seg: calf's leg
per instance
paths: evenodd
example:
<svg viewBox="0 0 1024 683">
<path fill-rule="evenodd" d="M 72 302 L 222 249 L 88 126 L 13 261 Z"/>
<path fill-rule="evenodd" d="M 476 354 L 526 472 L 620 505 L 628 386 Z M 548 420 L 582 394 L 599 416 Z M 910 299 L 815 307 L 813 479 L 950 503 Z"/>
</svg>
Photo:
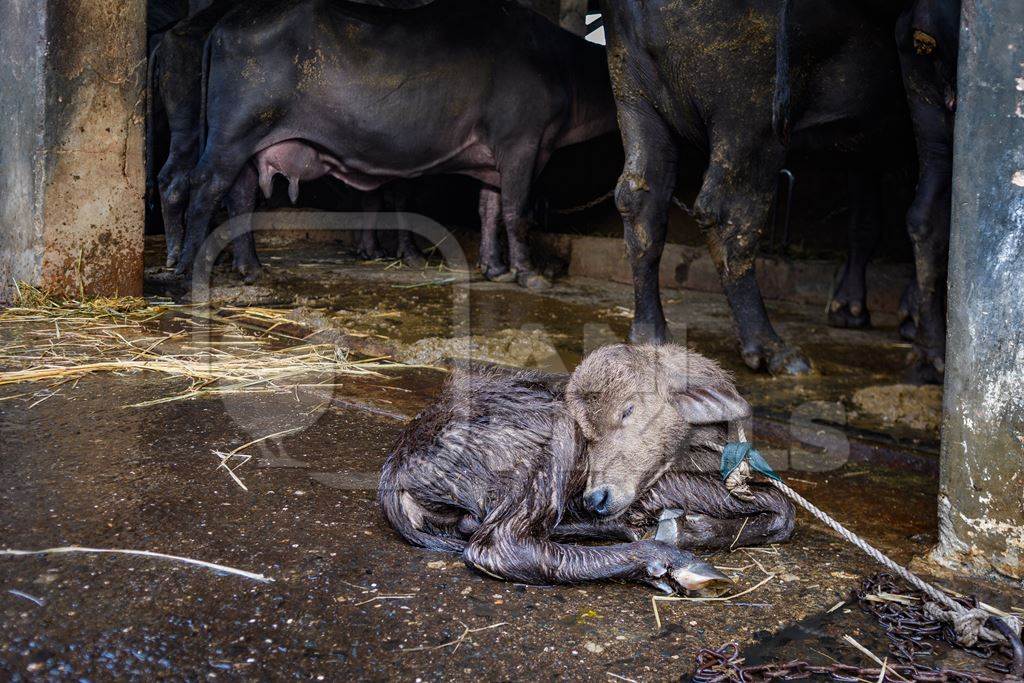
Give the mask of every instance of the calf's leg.
<svg viewBox="0 0 1024 683">
<path fill-rule="evenodd" d="M 551 531 L 551 538 L 562 541 L 571 540 L 616 540 L 629 542 L 638 540 L 643 536 L 644 530 L 630 526 L 619 520 L 595 520 L 587 521 L 560 522 Z M 470 515 L 464 515 L 457 524 L 459 533 L 469 537 L 478 530 L 482 523 Z"/>
<path fill-rule="evenodd" d="M 529 470 L 525 481 L 514 483 L 508 497 L 490 512 L 473 534 L 463 553 L 463 559 L 469 565 L 498 578 L 529 583 L 574 583 L 606 579 L 621 579 L 641 581 L 670 592 L 679 586 L 689 589 L 727 579 L 721 573 L 684 550 L 669 544 L 650 540 L 604 546 L 578 546 L 553 542 L 551 538 L 561 511 L 565 509 L 567 484 L 579 450 L 571 418 L 563 417 L 554 426 L 549 444 L 551 458 L 539 461 Z"/>
<path fill-rule="evenodd" d="M 794 525 L 795 511 L 791 502 L 775 489 L 765 486 L 752 485 L 753 501 L 742 500 L 730 494 L 718 476 L 713 474 L 683 474 L 670 472 L 663 476 L 651 491 L 636 502 L 626 515 L 631 521 L 651 523 L 658 520 L 664 510 L 678 510 L 680 514 L 675 520 L 674 542 L 683 548 L 717 549 L 767 544 L 785 541 L 790 537 Z"/>
</svg>

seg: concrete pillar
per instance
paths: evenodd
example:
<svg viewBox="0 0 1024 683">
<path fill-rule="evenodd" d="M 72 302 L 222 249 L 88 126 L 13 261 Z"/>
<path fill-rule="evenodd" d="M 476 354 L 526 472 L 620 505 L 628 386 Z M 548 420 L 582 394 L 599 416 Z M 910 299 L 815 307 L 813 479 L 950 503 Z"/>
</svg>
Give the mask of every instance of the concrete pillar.
<svg viewBox="0 0 1024 683">
<path fill-rule="evenodd" d="M 961 27 L 949 278 L 947 358 L 939 508 L 941 541 L 933 556 L 941 562 L 979 571 L 995 571 L 1018 580 L 1024 577 L 1024 30 L 1024 2 L 1001 0 L 964 0 Z"/>
<path fill-rule="evenodd" d="M 9 298 L 13 280 L 25 281 L 51 291 L 114 295 L 139 294 L 142 283 L 144 164 L 145 0 L 6 0 L 0 7 L 0 300 Z"/>
</svg>

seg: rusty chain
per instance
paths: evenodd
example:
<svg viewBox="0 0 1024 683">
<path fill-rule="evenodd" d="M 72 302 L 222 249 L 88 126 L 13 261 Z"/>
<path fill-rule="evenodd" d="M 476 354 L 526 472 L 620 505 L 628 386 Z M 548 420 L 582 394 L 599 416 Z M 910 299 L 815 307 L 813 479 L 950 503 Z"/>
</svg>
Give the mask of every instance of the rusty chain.
<svg viewBox="0 0 1024 683">
<path fill-rule="evenodd" d="M 890 644 L 890 657 L 896 661 L 887 665 L 884 677 L 881 666 L 859 667 L 836 662 L 830 665 L 815 665 L 802 660 L 746 666 L 737 643 L 730 643 L 716 650 L 704 648 L 696 656 L 696 668 L 692 680 L 698 683 L 758 683 L 770 681 L 803 679 L 815 676 L 837 681 L 912 681 L 926 683 L 994 683 L 1008 680 L 1006 674 L 1011 669 L 1012 649 L 1005 643 L 981 642 L 969 648 L 959 645 L 952 627 L 928 614 L 925 609 L 926 596 L 921 592 L 908 590 L 891 575 L 880 573 L 862 580 L 861 586 L 852 593 L 851 600 L 857 602 L 862 610 L 874 617 L 884 629 Z M 916 661 L 917 657 L 935 654 L 936 641 L 959 648 L 986 661 L 986 665 L 995 675 L 947 669 L 931 668 Z M 977 597 L 959 597 L 955 599 L 967 609 L 978 607 Z M 878 595 L 900 596 L 912 600 L 877 599 Z"/>
<path fill-rule="evenodd" d="M 893 656 L 902 661 L 912 663 L 917 656 L 934 654 L 934 641 L 940 641 L 963 650 L 977 657 L 988 660 L 988 667 L 1003 674 L 1009 672 L 1012 650 L 1008 643 L 979 640 L 975 645 L 968 647 L 958 644 L 956 635 L 951 625 L 930 615 L 924 607 L 928 599 L 922 592 L 908 590 L 890 574 L 880 573 L 864 579 L 860 588 L 854 591 L 852 596 L 866 613 L 870 614 L 883 626 L 889 639 Z M 867 596 L 880 594 L 901 595 L 914 600 L 913 604 L 890 601 L 869 600 Z M 967 609 L 976 609 L 979 605 L 975 596 L 952 596 L 954 600 Z"/>
<path fill-rule="evenodd" d="M 814 665 L 802 660 L 794 660 L 786 663 L 755 665 L 745 665 L 737 643 L 731 643 L 717 650 L 703 649 L 696 656 L 696 672 L 691 680 L 697 683 L 723 683 L 727 682 L 758 683 L 771 681 L 804 679 L 814 676 L 826 677 L 831 680 L 847 682 L 872 681 L 911 681 L 925 683 L 1002 683 L 1006 678 L 952 670 L 932 670 L 916 665 L 900 664 L 886 665 L 886 674 L 883 680 L 881 667 L 860 667 L 836 662 L 830 665 Z"/>
</svg>

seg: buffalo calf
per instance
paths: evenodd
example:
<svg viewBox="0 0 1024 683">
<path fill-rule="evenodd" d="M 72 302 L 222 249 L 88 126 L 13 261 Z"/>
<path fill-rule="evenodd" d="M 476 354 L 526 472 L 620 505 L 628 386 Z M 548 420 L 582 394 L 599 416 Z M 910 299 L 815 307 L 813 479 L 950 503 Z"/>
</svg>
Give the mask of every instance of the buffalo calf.
<svg viewBox="0 0 1024 683">
<path fill-rule="evenodd" d="M 568 377 L 478 368 L 456 371 L 436 402 L 424 410 L 403 433 L 384 464 L 378 497 L 385 517 L 404 539 L 417 546 L 460 553 L 467 564 L 495 577 L 529 583 L 570 583 L 606 579 L 625 579 L 648 583 L 662 590 L 692 589 L 726 578 L 684 548 L 711 549 L 787 540 L 793 528 L 794 508 L 772 488 L 755 486 L 750 502 L 731 497 L 717 474 L 719 453 L 726 440 L 729 423 L 750 418 L 750 408 L 726 374 L 712 361 L 676 346 L 613 346 L 595 351 Z M 671 535 L 660 529 L 656 540 L 645 539 L 665 515 L 677 519 Z M 566 543 L 580 538 L 620 542 L 598 546 Z"/>
</svg>

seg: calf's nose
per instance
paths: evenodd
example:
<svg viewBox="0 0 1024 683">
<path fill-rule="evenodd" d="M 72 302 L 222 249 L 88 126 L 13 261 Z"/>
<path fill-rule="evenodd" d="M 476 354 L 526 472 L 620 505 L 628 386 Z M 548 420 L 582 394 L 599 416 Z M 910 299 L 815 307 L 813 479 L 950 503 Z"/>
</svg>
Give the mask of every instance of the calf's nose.
<svg viewBox="0 0 1024 683">
<path fill-rule="evenodd" d="M 588 511 L 598 515 L 603 515 L 607 513 L 611 497 L 611 491 L 610 487 L 604 486 L 593 490 L 585 495 L 583 500 L 584 506 Z"/>
</svg>

